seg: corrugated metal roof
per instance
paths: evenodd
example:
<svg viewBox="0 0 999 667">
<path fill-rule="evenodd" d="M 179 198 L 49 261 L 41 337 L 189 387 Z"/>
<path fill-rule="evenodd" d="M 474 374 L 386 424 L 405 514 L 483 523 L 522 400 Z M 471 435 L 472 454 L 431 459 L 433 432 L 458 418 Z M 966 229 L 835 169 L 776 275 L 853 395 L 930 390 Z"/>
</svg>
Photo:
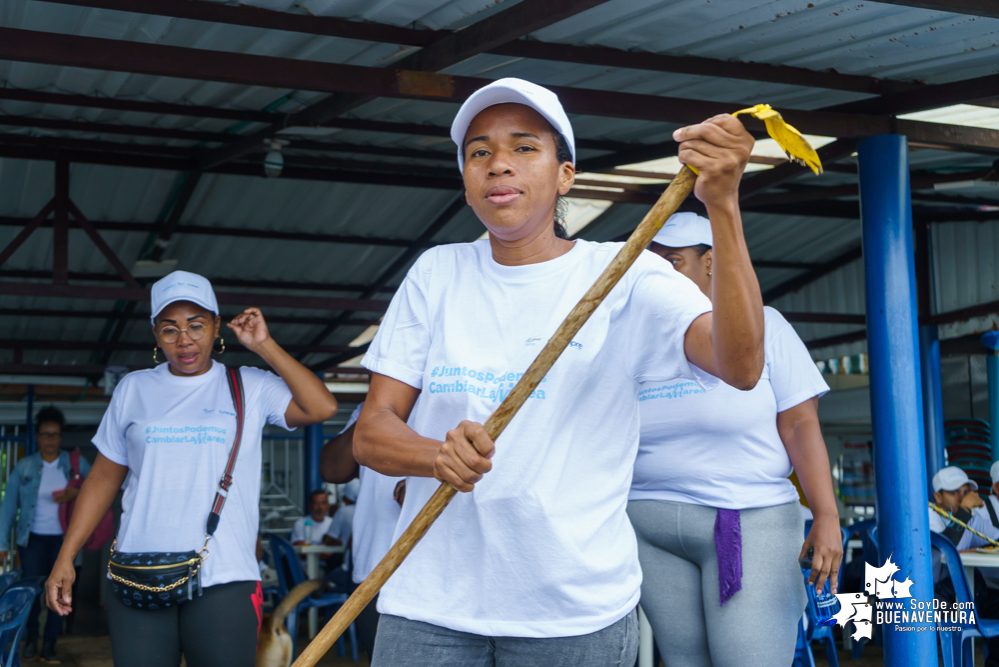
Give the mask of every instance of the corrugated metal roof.
<svg viewBox="0 0 999 667">
<path fill-rule="evenodd" d="M 702 0 L 614 0 L 532 34 L 529 39 L 809 68 L 861 75 L 938 83 L 999 72 L 997 20 L 852 0 L 760 0 L 735 4 Z M 456 194 L 446 190 L 204 175 L 181 222 L 209 226 L 415 239 Z M 410 47 L 21 0 L 0 3 L 0 26 L 189 47 L 383 67 L 414 51 Z M 450 73 L 491 78 L 519 76 L 543 83 L 738 103 L 766 101 L 777 106 L 814 109 L 862 98 L 859 93 L 778 84 L 525 59 L 483 53 L 447 69 Z M 180 267 L 226 278 L 360 284 L 371 282 L 403 249 L 184 235 L 173 238 L 164 256 L 180 260 Z M 0 83 L 16 88 L 256 110 L 293 111 L 325 97 L 317 93 L 0 61 Z M 175 172 L 73 164 L 70 196 L 95 221 L 158 221 L 179 183 Z M 515 2 L 400 0 L 253 0 L 247 4 L 269 9 L 433 29 L 457 29 L 512 6 Z M 829 260 L 858 242 L 860 230 L 857 220 L 745 213 L 746 237 L 754 258 L 816 263 Z M 990 225 L 938 224 L 937 310 L 995 299 L 992 261 L 963 262 L 964 252 L 988 253 Z M 243 134 L 262 127 L 257 124 L 0 100 L 0 113 Z M 0 158 L 0 216 L 33 217 L 53 193 L 51 163 Z M 856 262 L 775 303 L 784 310 L 863 313 L 862 264 Z M 448 126 L 456 106 L 450 103 L 379 98 L 352 111 L 347 117 Z M 670 141 L 673 124 L 573 115 L 577 137 L 649 143 Z M 96 340 L 104 324 L 98 319 L 2 318 L 0 337 Z M 448 139 L 341 129 L 325 137 L 328 141 L 453 151 Z M 648 207 L 616 203 L 582 231 L 585 238 L 607 240 L 632 229 Z M 909 154 L 912 168 L 938 171 L 987 167 L 990 157 L 920 149 Z M 4 267 L 42 271 L 51 266 L 51 233 L 42 229 Z M 80 233 L 71 234 L 70 270 L 109 273 L 107 262 Z M 466 208 L 434 237 L 437 242 L 467 241 L 482 234 L 482 226 Z M 186 147 L 190 141 L 0 127 L 4 131 Z M 110 309 L 114 304 L 0 296 L 0 307 L 28 307 Z M 109 244 L 128 265 L 138 256 L 145 234 L 104 232 Z M 801 178 L 795 185 L 823 187 L 855 182 L 854 175 L 829 172 L 821 178 Z M 320 326 L 275 325 L 287 342 L 308 342 Z M 791 269 L 759 269 L 760 282 L 765 291 L 801 273 Z M 844 325 L 795 324 L 806 340 L 847 331 Z M 948 122 L 993 123 L 994 111 L 973 107 Z M 347 326 L 327 342 L 341 345 L 364 329 Z M 79 353 L 31 353 L 54 363 L 81 358 Z M 130 323 L 125 339 L 144 340 L 143 322 Z M 406 164 L 451 169 L 447 162 L 409 160 Z M 16 228 L 0 227 L 0 247 L 15 235 Z M 863 349 L 860 342 L 833 351 L 841 355 Z M 366 160 L 393 161 L 392 157 L 364 156 Z M 600 153 L 581 149 L 581 159 Z"/>
</svg>

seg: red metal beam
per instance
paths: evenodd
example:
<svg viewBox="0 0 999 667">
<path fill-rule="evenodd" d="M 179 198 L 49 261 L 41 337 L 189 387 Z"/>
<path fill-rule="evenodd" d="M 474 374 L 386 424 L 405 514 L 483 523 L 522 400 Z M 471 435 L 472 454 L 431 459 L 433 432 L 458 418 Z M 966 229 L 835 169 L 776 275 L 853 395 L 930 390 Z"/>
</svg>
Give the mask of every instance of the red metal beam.
<svg viewBox="0 0 999 667">
<path fill-rule="evenodd" d="M 781 311 L 781 315 L 789 322 L 811 323 L 834 324 L 856 324 L 863 325 L 867 322 L 864 314 L 828 313 L 802 312 L 795 312 Z"/>
<path fill-rule="evenodd" d="M 217 287 L 229 287 L 250 290 L 260 290 L 358 292 L 364 291 L 367 285 L 352 283 L 315 282 L 269 280 L 246 280 L 206 276 Z M 70 280 L 120 284 L 120 277 L 114 274 L 70 271 L 69 276 Z M 47 280 L 51 277 L 49 272 L 34 270 L 0 270 L 0 278 L 12 279 Z M 385 288 L 379 292 L 392 293 L 395 289 Z"/>
<path fill-rule="evenodd" d="M 0 115 L 0 126 L 29 127 L 66 131 L 148 137 L 196 142 L 226 143 L 238 139 L 237 135 L 209 132 L 163 128 L 152 126 L 135 126 L 96 122 L 54 119 L 31 116 L 7 115 Z"/>
<path fill-rule="evenodd" d="M 413 241 L 408 239 L 354 236 L 275 230 L 252 229 L 244 227 L 215 227 L 186 224 L 179 224 L 174 228 L 174 233 L 242 238 L 256 238 L 268 240 L 282 240 L 312 243 L 346 244 L 385 247 L 408 247 Z M 120 222 L 99 221 L 90 223 L 99 231 L 113 231 L 155 233 L 161 234 L 164 229 L 163 225 L 143 222 Z M 32 219 L 0 216 L 0 227 L 23 227 L 31 223 Z M 53 222 L 46 220 L 41 223 L 40 227 L 51 227 Z"/>
<path fill-rule="evenodd" d="M 47 203 L 35 217 L 25 224 L 24 228 L 16 235 L 0 253 L 0 266 L 2 266 L 12 255 L 27 239 L 30 235 L 44 223 L 49 214 L 53 212 L 56 202 L 54 198 Z"/>
<path fill-rule="evenodd" d="M 46 340 L 34 339 L 0 339 L 0 349 L 37 350 L 90 351 L 146 351 L 152 349 L 153 341 L 145 342 L 113 341 Z M 315 346 L 291 344 L 281 346 L 290 353 L 311 353 L 340 354 L 357 350 L 357 348 L 341 345 L 321 345 Z M 245 349 L 237 342 L 228 343 L 239 352 Z"/>
<path fill-rule="evenodd" d="M 1 59 L 206 80 L 287 89 L 350 93 L 363 96 L 418 99 L 459 103 L 490 80 L 396 69 L 368 67 L 196 49 L 4 28 L 0 28 L 0 55 Z M 652 95 L 552 86 L 568 112 L 575 113 L 676 123 L 700 122 L 703 118 L 729 112 L 740 104 L 691 100 Z M 863 137 L 897 130 L 888 116 L 781 109 L 785 118 L 803 132 L 838 137 Z M 904 131 L 912 141 L 958 145 L 967 150 L 999 152 L 999 131 L 905 120 Z M 764 129 L 759 121 L 746 122 L 754 130 Z M 326 116 L 310 119 L 317 124 L 325 120 Z"/>
<path fill-rule="evenodd" d="M 0 308 L 0 316 L 7 317 L 74 319 L 98 319 L 140 321 L 148 322 L 148 314 L 138 312 L 78 310 L 29 308 Z M 328 324 L 330 318 L 318 316 L 296 316 L 273 314 L 269 313 L 265 316 L 269 324 L 322 325 Z M 347 321 L 345 325 L 366 327 L 380 323 L 380 319 L 362 318 L 355 318 Z M 233 318 L 241 311 L 235 311 L 221 312 L 222 319 L 227 321 Z"/>
<path fill-rule="evenodd" d="M 899 5 L 912 8 L 916 8 L 951 13 L 956 13 L 989 18 L 999 18 L 999 5 L 993 0 L 874 0 L 878 3 Z"/>
<path fill-rule="evenodd" d="M 919 88 L 920 84 L 826 71 L 749 62 L 738 62 L 699 57 L 628 51 L 600 46 L 583 46 L 516 39 L 487 48 L 489 53 L 519 57 L 627 69 L 645 70 L 768 82 L 876 94 Z M 310 15 L 271 11 L 245 5 L 204 4 L 185 0 L 49 0 L 65 4 L 228 24 L 422 47 L 428 47 L 451 34 L 447 31 L 405 28 L 366 21 L 362 22 Z"/>
<path fill-rule="evenodd" d="M 369 299 L 352 299 L 346 298 L 235 292 L 216 292 L 219 304 L 323 310 L 346 310 L 383 312 L 387 309 L 388 301 Z M 130 287 L 113 287 L 90 285 L 63 285 L 1 281 L 0 291 L 9 296 L 28 296 L 48 298 L 73 298 L 98 300 L 149 301 L 149 290 Z"/>
<path fill-rule="evenodd" d="M 805 341 L 805 345 L 808 350 L 816 349 L 851 343 L 866 339 L 867 335 L 866 329 L 862 330 Z"/>
<path fill-rule="evenodd" d="M 456 33 L 446 33 L 425 46 L 421 51 L 405 57 L 395 63 L 395 74 L 388 75 L 396 81 L 399 91 L 420 91 L 438 95 L 453 85 L 448 78 L 430 73 L 453 65 L 485 51 L 488 47 L 525 36 L 531 32 L 603 3 L 608 0 L 535 0 L 504 8 Z M 342 90 L 345 94 L 334 94 L 290 116 L 287 120 L 287 125 L 317 125 L 377 98 L 378 94 L 367 90 Z M 273 125 L 234 144 L 212 151 L 200 161 L 201 168 L 206 169 L 236 158 L 256 148 L 262 140 L 271 136 L 282 128 L 278 125 Z M 474 89 L 482 86 L 476 86 L 461 96 L 464 100 Z M 378 69 L 379 77 L 392 70 Z"/>
<path fill-rule="evenodd" d="M 157 115 L 171 115 L 274 124 L 284 122 L 286 114 L 194 105 L 118 99 L 85 95 L 46 92 L 9 88 L 0 88 L 0 100 L 6 99 L 56 105 L 139 112 Z M 347 118 L 332 118 L 321 125 L 327 127 L 369 132 L 449 138 L 449 128 L 444 126 Z M 576 137 L 576 148 L 607 151 L 622 151 L 641 148 L 642 144 Z M 360 148 L 370 147 L 342 143 L 345 152 L 359 152 Z M 418 151 L 435 156 L 442 151 Z M 137 132 L 145 128 L 138 126 L 126 126 Z M 326 142 L 296 142 L 296 146 L 305 143 L 321 144 Z M 181 0 L 185 4 L 194 4 L 187 0 Z M 234 135 L 225 135 L 230 141 Z M 121 127 L 116 124 L 106 124 L 115 127 Z M 452 159 L 454 153 L 447 153 Z M 29 122 L 34 117 L 26 117 Z"/>
<path fill-rule="evenodd" d="M 819 265 L 803 274 L 767 290 L 763 295 L 763 303 L 768 303 L 797 290 L 840 268 L 849 264 L 862 257 L 862 248 L 858 245 Z"/>
<path fill-rule="evenodd" d="M 73 202 L 67 198 L 66 203 L 76 222 L 90 238 L 93 243 L 105 257 L 126 284 L 134 288 L 142 288 L 128 269 L 116 255 Z M 68 281 L 68 269 L 65 275 Z"/>
</svg>

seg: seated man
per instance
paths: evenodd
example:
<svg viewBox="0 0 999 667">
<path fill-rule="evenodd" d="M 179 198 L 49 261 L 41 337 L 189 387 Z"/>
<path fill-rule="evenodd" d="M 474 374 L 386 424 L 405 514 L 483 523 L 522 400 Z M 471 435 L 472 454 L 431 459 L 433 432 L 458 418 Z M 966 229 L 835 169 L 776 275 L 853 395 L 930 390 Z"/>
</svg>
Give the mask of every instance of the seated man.
<svg viewBox="0 0 999 667">
<path fill-rule="evenodd" d="M 324 489 L 317 489 L 310 494 L 310 500 L 309 504 L 310 516 L 298 519 L 294 524 L 291 535 L 291 540 L 294 545 L 315 545 L 320 544 L 332 525 L 333 520 L 329 515 L 330 506 L 327 493 Z M 307 520 L 310 525 L 306 525 Z"/>
<path fill-rule="evenodd" d="M 968 478 L 965 472 L 954 465 L 939 470 L 933 477 L 934 503 L 973 529 L 994 540 L 999 540 L 999 529 L 992 525 L 976 483 Z M 948 523 L 946 518 L 929 508 L 931 531 L 945 535 L 960 551 L 990 545 L 987 541 L 953 521 Z M 976 569 L 974 585 L 975 611 L 983 617 L 992 619 L 999 610 L 999 592 L 988 587 L 980 569 Z M 932 555 L 935 597 L 951 602 L 956 601 L 953 585 L 937 549 L 933 549 Z M 986 667 L 999 667 L 999 638 L 986 639 L 988 654 Z"/>
</svg>

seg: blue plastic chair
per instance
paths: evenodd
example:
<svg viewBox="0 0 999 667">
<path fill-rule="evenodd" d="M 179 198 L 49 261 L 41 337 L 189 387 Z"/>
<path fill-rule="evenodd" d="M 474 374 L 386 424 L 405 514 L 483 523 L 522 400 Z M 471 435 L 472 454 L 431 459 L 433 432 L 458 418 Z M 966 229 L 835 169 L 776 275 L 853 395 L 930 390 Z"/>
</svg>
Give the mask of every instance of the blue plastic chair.
<svg viewBox="0 0 999 667">
<path fill-rule="evenodd" d="M 21 570 L 12 570 L 1 574 L 0 575 L 0 595 L 8 589 L 11 585 L 17 581 L 21 575 Z"/>
<path fill-rule="evenodd" d="M 292 544 L 283 538 L 273 534 L 269 537 L 274 567 L 278 574 L 280 597 L 283 599 L 291 589 L 307 580 L 298 557 Z M 293 656 L 297 633 L 299 612 L 312 608 L 322 608 L 337 607 L 345 603 L 349 596 L 340 592 L 309 596 L 298 606 L 294 612 L 288 615 L 285 622 L 293 644 Z M 355 625 L 352 622 L 348 629 L 351 646 L 351 654 L 354 662 L 359 660 Z M 344 639 L 342 635 L 338 640 L 338 653 L 341 657 L 345 654 Z"/>
<path fill-rule="evenodd" d="M 797 637 L 794 658 L 792 667 L 816 667 L 810 644 L 806 638 L 803 621 L 799 618 Z"/>
<path fill-rule="evenodd" d="M 31 608 L 36 596 L 41 593 L 41 589 L 37 586 L 30 584 L 16 584 L 9 587 L 0 598 L 0 666 L 5 667 L 20 667 L 20 639 L 26 625 Z"/>
<path fill-rule="evenodd" d="M 971 641 L 976 637 L 991 638 L 999 636 L 999 620 L 981 618 L 976 612 L 974 625 L 967 625 L 956 631 L 938 631 L 943 657 L 944 667 L 973 666 Z M 953 586 L 957 602 L 964 603 L 973 602 L 973 595 L 958 551 L 949 539 L 938 533 L 930 532 L 931 545 L 941 551 Z"/>
</svg>

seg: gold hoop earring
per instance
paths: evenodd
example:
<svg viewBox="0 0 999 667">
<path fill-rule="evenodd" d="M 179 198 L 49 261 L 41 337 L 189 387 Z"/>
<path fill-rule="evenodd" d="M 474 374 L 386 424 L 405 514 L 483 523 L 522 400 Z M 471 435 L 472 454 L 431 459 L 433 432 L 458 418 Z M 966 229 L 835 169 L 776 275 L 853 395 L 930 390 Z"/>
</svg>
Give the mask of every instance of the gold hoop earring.
<svg viewBox="0 0 999 667">
<path fill-rule="evenodd" d="M 218 354 L 220 354 L 220 355 L 224 353 L 226 348 L 225 347 L 224 338 L 220 337 L 219 336 L 220 349 L 217 349 L 216 346 L 213 346 L 213 350 Z"/>
<path fill-rule="evenodd" d="M 158 356 L 158 350 L 159 350 L 158 346 L 154 346 L 154 350 L 153 357 L 154 363 L 159 363 Z"/>
<path fill-rule="evenodd" d="M 709 269 L 707 274 L 709 277 L 712 276 L 712 271 L 710 270 Z"/>
</svg>

